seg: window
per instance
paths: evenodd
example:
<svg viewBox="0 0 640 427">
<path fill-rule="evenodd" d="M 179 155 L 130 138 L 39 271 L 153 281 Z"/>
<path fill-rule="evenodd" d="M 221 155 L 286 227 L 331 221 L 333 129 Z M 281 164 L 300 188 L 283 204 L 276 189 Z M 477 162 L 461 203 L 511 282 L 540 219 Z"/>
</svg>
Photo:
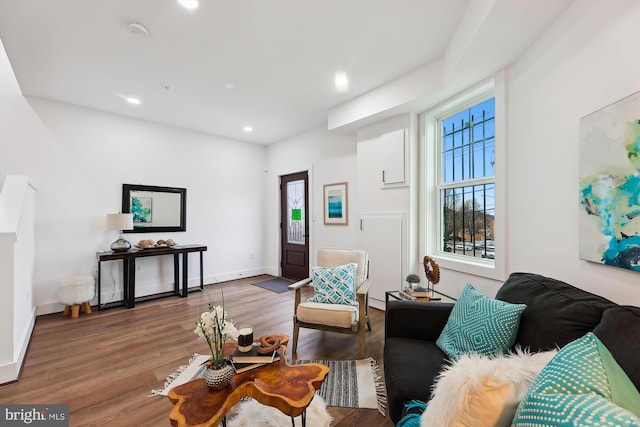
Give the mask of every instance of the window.
<svg viewBox="0 0 640 427">
<path fill-rule="evenodd" d="M 440 203 L 439 211 L 440 217 L 438 234 L 440 251 L 466 256 L 479 257 L 493 260 L 495 256 L 494 229 L 495 211 L 495 100 L 493 97 L 478 104 L 438 120 L 438 149 L 440 165 L 440 174 L 437 186 Z"/>
<path fill-rule="evenodd" d="M 421 221 L 423 225 L 422 246 L 425 254 L 436 257 L 441 267 L 457 271 L 500 280 L 504 280 L 505 264 L 505 189 L 504 182 L 505 166 L 504 73 L 501 72 L 493 79 L 468 90 L 421 115 L 424 149 L 420 167 L 424 173 L 424 185 Z"/>
</svg>

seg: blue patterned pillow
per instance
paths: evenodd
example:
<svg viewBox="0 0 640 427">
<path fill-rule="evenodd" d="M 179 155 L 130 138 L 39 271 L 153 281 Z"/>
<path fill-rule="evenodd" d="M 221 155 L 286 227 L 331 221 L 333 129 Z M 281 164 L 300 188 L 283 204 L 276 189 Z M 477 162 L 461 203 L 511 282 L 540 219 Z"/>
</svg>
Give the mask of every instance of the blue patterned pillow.
<svg viewBox="0 0 640 427">
<path fill-rule="evenodd" d="M 519 325 L 520 317 L 527 305 L 521 304 L 514 304 L 486 297 L 468 283 L 456 303 L 441 334 L 435 343 L 450 359 L 456 359 L 462 355 L 473 353 L 487 355 L 506 352 L 514 345 Z"/>
<path fill-rule="evenodd" d="M 357 264 L 354 263 L 344 265 L 330 268 L 314 267 L 312 270 L 312 279 L 314 287 L 314 295 L 307 301 L 312 302 L 354 305 L 358 305 L 355 294 L 355 275 Z"/>
<path fill-rule="evenodd" d="M 591 332 L 583 337 L 566 345 L 538 375 L 517 410 L 513 425 L 517 427 L 549 427 L 574 425 L 579 426 L 640 426 L 640 394 L 626 374 L 618 364 L 604 344 Z"/>
</svg>

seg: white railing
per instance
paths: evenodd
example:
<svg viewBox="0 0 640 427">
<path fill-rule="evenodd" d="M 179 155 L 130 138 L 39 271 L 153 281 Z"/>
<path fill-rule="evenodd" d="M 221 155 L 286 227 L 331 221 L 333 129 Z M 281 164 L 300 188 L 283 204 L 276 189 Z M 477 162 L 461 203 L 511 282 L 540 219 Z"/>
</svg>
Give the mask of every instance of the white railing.
<svg viewBox="0 0 640 427">
<path fill-rule="evenodd" d="M 36 190 L 29 182 L 29 178 L 22 176 L 7 176 L 0 194 L 0 295 L 0 322 L 3 326 L 0 330 L 0 384 L 17 379 L 35 321 L 35 307 L 33 299 L 33 273 L 35 246 L 34 242 Z"/>
</svg>

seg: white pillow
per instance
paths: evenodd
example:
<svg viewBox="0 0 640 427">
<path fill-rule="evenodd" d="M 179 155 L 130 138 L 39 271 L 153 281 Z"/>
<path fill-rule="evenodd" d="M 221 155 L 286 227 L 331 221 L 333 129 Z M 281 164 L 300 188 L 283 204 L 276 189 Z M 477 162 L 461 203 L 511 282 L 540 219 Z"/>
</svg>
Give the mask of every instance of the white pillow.
<svg viewBox="0 0 640 427">
<path fill-rule="evenodd" d="M 473 427 L 510 426 L 519 403 L 538 374 L 557 352 L 557 350 L 537 353 L 530 353 L 517 348 L 515 353 L 490 357 L 485 355 L 473 354 L 464 355 L 440 373 L 433 388 L 433 398 L 429 401 L 420 421 L 420 427 Z"/>
</svg>

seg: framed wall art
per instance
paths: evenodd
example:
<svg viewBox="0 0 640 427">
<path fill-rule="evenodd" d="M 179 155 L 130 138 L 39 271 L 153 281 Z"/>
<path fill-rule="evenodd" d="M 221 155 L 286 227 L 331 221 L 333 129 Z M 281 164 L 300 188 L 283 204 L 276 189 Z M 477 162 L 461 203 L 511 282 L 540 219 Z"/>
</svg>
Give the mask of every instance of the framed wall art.
<svg viewBox="0 0 640 427">
<path fill-rule="evenodd" d="M 328 184 L 324 185 L 324 224 L 329 225 L 348 225 L 348 182 L 341 182 L 339 183 Z"/>
<path fill-rule="evenodd" d="M 584 117 L 580 121 L 579 210 L 579 255 L 581 259 L 613 266 L 640 271 L 640 91 Z"/>
</svg>

